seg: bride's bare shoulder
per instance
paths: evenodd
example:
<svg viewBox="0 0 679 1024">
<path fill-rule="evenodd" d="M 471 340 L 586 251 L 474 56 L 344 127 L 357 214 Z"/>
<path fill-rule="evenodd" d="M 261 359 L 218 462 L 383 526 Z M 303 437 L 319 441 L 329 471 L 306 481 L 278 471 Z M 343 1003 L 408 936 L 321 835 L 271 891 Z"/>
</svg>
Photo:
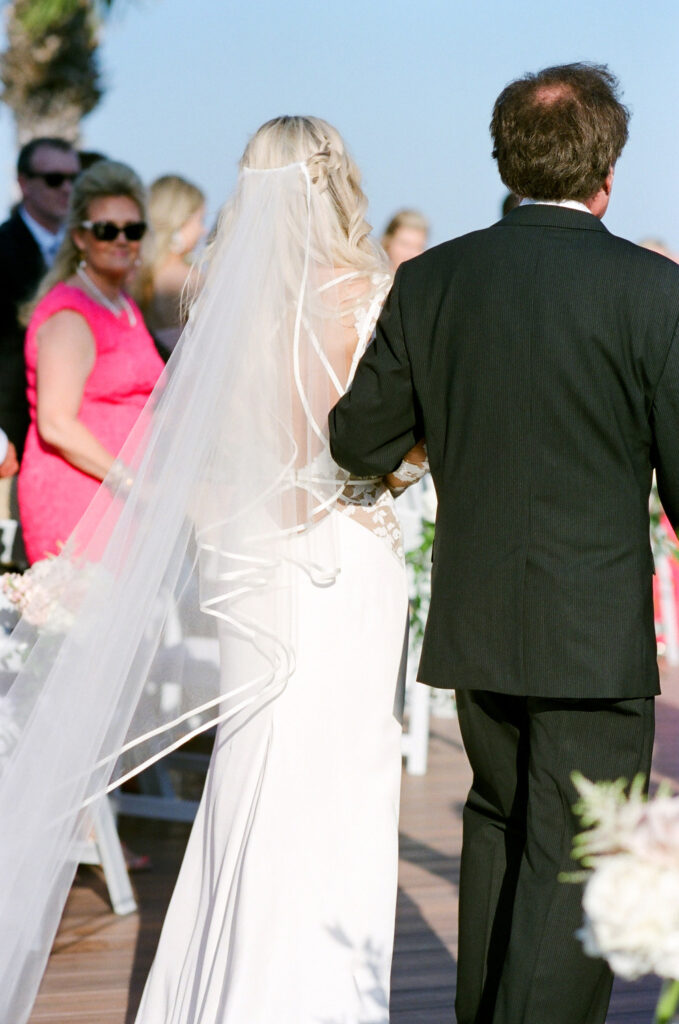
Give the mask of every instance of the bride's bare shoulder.
<svg viewBox="0 0 679 1024">
<path fill-rule="evenodd" d="M 365 300 L 370 301 L 376 293 L 380 285 L 387 283 L 387 275 L 348 267 L 334 267 L 324 269 L 319 276 L 320 290 L 324 304 L 338 310 L 343 314 L 352 314 Z"/>
</svg>

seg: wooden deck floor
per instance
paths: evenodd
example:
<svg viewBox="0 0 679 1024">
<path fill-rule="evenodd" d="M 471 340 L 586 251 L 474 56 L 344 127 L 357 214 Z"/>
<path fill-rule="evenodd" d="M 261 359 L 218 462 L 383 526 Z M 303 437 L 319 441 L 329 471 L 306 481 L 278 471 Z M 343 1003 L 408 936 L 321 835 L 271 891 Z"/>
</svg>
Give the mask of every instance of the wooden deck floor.
<svg viewBox="0 0 679 1024">
<path fill-rule="evenodd" d="M 455 720 L 433 719 L 429 771 L 425 778 L 403 776 L 400 877 L 396 940 L 392 980 L 392 1024 L 454 1024 L 457 889 L 461 835 L 461 809 L 469 782 L 469 773 Z M 80 868 L 30 1024 L 132 1024 L 188 834 L 188 826 L 121 819 L 121 835 L 134 849 L 150 853 L 154 870 L 134 877 L 140 909 L 138 914 L 119 919 L 111 913 L 100 872 L 93 868 Z M 654 769 L 656 778 L 670 778 L 679 784 L 679 672 L 663 673 L 663 696 L 658 702 Z M 607 1024 L 650 1024 L 658 988 L 656 978 L 629 984 L 616 983 Z"/>
</svg>

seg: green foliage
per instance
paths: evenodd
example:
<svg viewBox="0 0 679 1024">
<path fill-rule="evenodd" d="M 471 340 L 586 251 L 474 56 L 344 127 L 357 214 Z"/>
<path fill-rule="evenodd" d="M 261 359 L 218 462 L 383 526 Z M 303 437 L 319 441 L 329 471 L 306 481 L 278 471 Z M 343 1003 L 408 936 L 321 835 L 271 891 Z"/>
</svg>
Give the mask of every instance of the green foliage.
<svg viewBox="0 0 679 1024">
<path fill-rule="evenodd" d="M 8 5 L 7 28 L 8 46 L 0 58 L 0 77 L 3 87 L 2 100 L 15 114 L 19 146 L 37 135 L 56 135 L 76 141 L 81 118 L 95 107 L 102 94 L 97 52 L 99 23 L 93 0 L 14 0 Z"/>
<path fill-rule="evenodd" d="M 423 517 L 422 522 L 422 539 L 419 545 L 406 553 L 406 562 L 409 568 L 411 580 L 410 618 L 411 628 L 411 641 L 416 645 L 422 642 L 429 606 L 432 551 L 435 529 L 435 523 Z"/>
<path fill-rule="evenodd" d="M 675 1015 L 679 1001 L 679 981 L 670 979 L 666 979 L 663 984 L 656 1009 L 654 1024 L 669 1024 L 676 1019 Z"/>
<path fill-rule="evenodd" d="M 66 23 L 77 14 L 82 5 L 81 0 L 30 0 L 30 3 L 16 4 L 16 17 L 26 32 L 33 40 L 37 41 L 46 34 Z M 94 7 L 99 11 L 103 12 L 112 7 L 114 0 L 96 0 Z"/>
</svg>

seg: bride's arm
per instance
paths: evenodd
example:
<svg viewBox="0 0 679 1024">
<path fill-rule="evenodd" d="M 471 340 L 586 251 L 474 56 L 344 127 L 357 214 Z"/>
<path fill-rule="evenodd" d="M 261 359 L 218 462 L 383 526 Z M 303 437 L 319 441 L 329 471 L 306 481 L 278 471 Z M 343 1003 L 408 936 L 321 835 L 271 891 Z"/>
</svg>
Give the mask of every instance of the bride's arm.
<svg viewBox="0 0 679 1024">
<path fill-rule="evenodd" d="M 400 463 L 423 437 L 424 431 L 419 408 L 413 388 L 410 363 L 403 336 L 398 296 L 400 269 L 378 322 L 375 335 L 358 365 L 351 387 L 330 412 L 329 422 L 331 452 L 336 462 L 356 476 L 382 476 L 397 471 Z"/>
<path fill-rule="evenodd" d="M 385 482 L 394 495 L 399 495 L 410 486 L 420 480 L 429 470 L 429 465 L 426 444 L 423 439 L 407 452 L 399 466 L 392 472 L 385 476 Z"/>
</svg>

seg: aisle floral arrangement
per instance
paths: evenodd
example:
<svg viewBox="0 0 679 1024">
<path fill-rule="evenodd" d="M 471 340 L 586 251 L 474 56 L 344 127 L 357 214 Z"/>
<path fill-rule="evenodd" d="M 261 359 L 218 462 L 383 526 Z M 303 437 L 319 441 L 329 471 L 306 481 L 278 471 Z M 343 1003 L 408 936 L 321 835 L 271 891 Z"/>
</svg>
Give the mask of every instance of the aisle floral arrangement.
<svg viewBox="0 0 679 1024">
<path fill-rule="evenodd" d="M 422 494 L 422 514 L 420 526 L 420 543 L 406 552 L 406 563 L 408 568 L 410 601 L 410 632 L 411 649 L 419 651 L 423 639 L 431 593 L 431 575 L 432 555 L 437 505 L 434 487 L 430 485 Z"/>
<path fill-rule="evenodd" d="M 20 618 L 29 626 L 33 626 L 43 636 L 59 637 L 67 631 L 73 622 L 74 614 L 91 584 L 94 566 L 76 567 L 70 560 L 48 557 L 36 562 L 23 573 L 9 572 L 0 575 L 0 670 L 15 672 L 20 668 L 29 645 L 25 639 L 19 640 L 11 634 Z"/>
<path fill-rule="evenodd" d="M 586 829 L 575 838 L 573 855 L 587 869 L 583 873 L 563 877 L 563 881 L 584 881 L 584 924 L 578 935 L 588 956 L 605 958 L 614 973 L 630 980 L 653 972 L 664 980 L 654 1019 L 656 1024 L 668 1024 L 674 1019 L 679 1001 L 679 798 L 662 786 L 651 800 L 645 796 L 645 780 L 641 775 L 634 780 L 628 794 L 626 781 L 592 783 L 575 772 L 572 779 L 580 797 L 574 809 Z"/>
<path fill-rule="evenodd" d="M 432 555 L 437 507 L 436 493 L 432 483 L 428 480 L 428 486 L 423 487 L 421 497 L 422 512 L 419 525 L 418 542 L 415 546 L 407 550 L 405 555 L 408 574 L 410 618 L 409 649 L 410 657 L 413 666 L 418 664 L 430 604 Z M 433 715 L 443 717 L 452 717 L 456 714 L 454 690 L 432 689 L 430 693 L 430 708 Z"/>
<path fill-rule="evenodd" d="M 0 576 L 0 595 L 9 606 L 29 623 L 44 632 L 60 633 L 67 629 L 72 622 L 73 616 L 72 605 L 82 594 L 88 583 L 82 570 L 77 571 L 67 562 L 56 563 L 54 558 L 49 557 L 36 562 L 23 573 L 8 572 Z M 67 604 L 65 597 L 67 586 L 69 590 L 69 600 Z M 73 589 L 78 576 L 78 588 Z M 59 572 L 54 568 L 59 565 Z"/>
</svg>

